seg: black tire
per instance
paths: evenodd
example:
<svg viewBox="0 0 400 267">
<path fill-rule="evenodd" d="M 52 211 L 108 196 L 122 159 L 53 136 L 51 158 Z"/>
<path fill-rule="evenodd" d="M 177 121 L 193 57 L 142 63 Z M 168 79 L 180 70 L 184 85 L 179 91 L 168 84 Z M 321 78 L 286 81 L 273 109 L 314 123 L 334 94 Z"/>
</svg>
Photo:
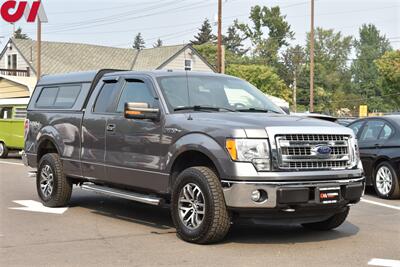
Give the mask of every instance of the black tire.
<svg viewBox="0 0 400 267">
<path fill-rule="evenodd" d="M 231 221 L 226 206 L 220 182 L 215 172 L 207 167 L 193 167 L 185 170 L 179 175 L 173 187 L 171 208 L 172 218 L 177 231 L 178 237 L 185 241 L 200 244 L 205 244 L 214 243 L 220 241 L 225 237 L 229 230 Z M 179 198 L 183 188 L 190 184 L 195 185 L 199 187 L 204 197 L 204 203 L 205 209 L 202 222 L 196 229 L 191 229 L 182 222 L 179 213 Z"/>
<path fill-rule="evenodd" d="M 350 208 L 346 208 L 345 211 L 339 213 L 334 215 L 328 219 L 324 221 L 319 222 L 302 224 L 303 227 L 308 229 L 320 231 L 327 231 L 332 230 L 338 227 L 344 223 L 349 213 Z"/>
<path fill-rule="evenodd" d="M 400 184 L 399 176 L 396 172 L 395 170 L 389 162 L 381 162 L 375 169 L 373 180 L 373 184 L 375 191 L 380 198 L 387 199 L 395 199 L 400 198 Z M 378 174 L 381 168 L 385 168 L 385 169 L 390 171 L 392 179 L 392 182 L 390 190 L 386 193 L 382 193 L 378 188 L 377 180 Z"/>
<path fill-rule="evenodd" d="M 40 161 L 37 176 L 37 188 L 38 194 L 44 205 L 48 207 L 63 207 L 67 205 L 71 197 L 72 191 L 72 184 L 66 176 L 64 175 L 63 168 L 60 158 L 57 154 L 51 153 L 43 156 Z M 45 192 L 41 188 L 41 181 L 43 181 L 42 175 L 44 168 L 48 168 L 49 167 L 53 176 L 53 180 L 51 193 L 46 196 Z"/>
<path fill-rule="evenodd" d="M 3 142 L 0 142 L 0 158 L 7 158 L 8 154 L 8 152 L 9 152 L 7 147 L 6 146 Z"/>
</svg>

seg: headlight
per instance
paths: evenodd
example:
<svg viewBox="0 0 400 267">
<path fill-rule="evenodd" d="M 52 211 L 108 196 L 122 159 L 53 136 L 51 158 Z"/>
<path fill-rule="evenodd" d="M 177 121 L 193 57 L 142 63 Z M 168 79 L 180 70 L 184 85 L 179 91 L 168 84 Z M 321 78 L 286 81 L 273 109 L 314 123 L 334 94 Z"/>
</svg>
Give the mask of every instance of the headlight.
<svg viewBox="0 0 400 267">
<path fill-rule="evenodd" d="M 251 162 L 255 166 L 258 171 L 270 171 L 270 154 L 269 143 L 267 139 L 228 139 L 226 142 L 226 147 L 230 155 L 232 160 L 242 162 Z"/>
<path fill-rule="evenodd" d="M 350 163 L 352 166 L 353 167 L 359 166 L 360 160 L 360 155 L 358 143 L 357 139 L 353 138 L 351 138 L 349 139 L 350 151 Z"/>
</svg>

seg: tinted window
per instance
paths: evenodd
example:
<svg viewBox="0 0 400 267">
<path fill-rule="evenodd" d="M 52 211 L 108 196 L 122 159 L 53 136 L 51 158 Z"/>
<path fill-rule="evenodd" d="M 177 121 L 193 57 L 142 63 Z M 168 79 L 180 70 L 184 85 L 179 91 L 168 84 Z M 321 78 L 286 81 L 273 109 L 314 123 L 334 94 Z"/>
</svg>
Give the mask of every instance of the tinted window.
<svg viewBox="0 0 400 267">
<path fill-rule="evenodd" d="M 359 131 L 364 123 L 364 121 L 359 121 L 361 122 L 357 122 L 349 126 L 349 128 L 351 128 L 354 132 L 357 137 Z"/>
<path fill-rule="evenodd" d="M 368 121 L 365 127 L 364 128 L 360 138 L 360 141 L 371 141 L 378 140 L 378 138 L 385 124 L 383 121 Z"/>
<path fill-rule="evenodd" d="M 50 107 L 54 105 L 55 101 L 58 91 L 58 87 L 53 87 L 51 88 L 43 88 L 39 97 L 36 103 L 36 106 L 39 107 Z"/>
<path fill-rule="evenodd" d="M 155 103 L 155 99 L 150 88 L 142 81 L 138 80 L 134 80 L 136 81 L 128 81 L 125 86 L 121 95 L 118 105 L 117 112 L 123 112 L 125 103 L 133 102 L 142 103 L 147 103 L 152 107 L 154 107 Z"/>
<path fill-rule="evenodd" d="M 393 130 L 389 125 L 385 124 L 385 126 L 384 126 L 379 138 L 381 140 L 388 140 L 391 136 L 393 132 Z"/>
<path fill-rule="evenodd" d="M 71 108 L 74 104 L 80 92 L 81 88 L 81 86 L 77 85 L 75 86 L 61 86 L 59 89 L 57 97 L 54 105 L 55 107 L 64 108 Z"/>
<path fill-rule="evenodd" d="M 94 112 L 101 113 L 111 112 L 110 111 L 110 109 L 114 100 L 114 97 L 116 90 L 117 83 L 105 83 L 101 90 L 100 94 L 99 94 L 95 105 Z"/>
</svg>

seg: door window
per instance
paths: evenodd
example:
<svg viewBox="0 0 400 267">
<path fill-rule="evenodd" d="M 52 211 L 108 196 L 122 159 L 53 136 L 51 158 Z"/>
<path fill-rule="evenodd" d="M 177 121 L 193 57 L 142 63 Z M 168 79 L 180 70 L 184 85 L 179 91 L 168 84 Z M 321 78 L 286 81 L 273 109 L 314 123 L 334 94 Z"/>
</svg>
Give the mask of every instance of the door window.
<svg viewBox="0 0 400 267">
<path fill-rule="evenodd" d="M 129 103 L 133 102 L 140 103 L 148 103 L 151 107 L 155 107 L 156 103 L 156 100 L 152 92 L 151 88 L 144 82 L 140 80 L 130 80 L 132 81 L 127 81 L 121 95 L 118 105 L 117 112 L 123 112 L 124 110 L 125 103 Z"/>
<path fill-rule="evenodd" d="M 388 140 L 391 136 L 393 132 L 393 130 L 389 125 L 385 124 L 385 126 L 384 126 L 379 138 L 379 140 Z"/>
<path fill-rule="evenodd" d="M 95 113 L 107 113 L 111 111 L 112 105 L 114 101 L 116 92 L 116 88 L 118 83 L 112 82 L 107 82 L 109 83 L 105 83 L 100 92 L 97 98 L 94 110 Z"/>
<path fill-rule="evenodd" d="M 385 124 L 383 121 L 379 121 L 375 120 L 373 121 L 368 121 L 365 127 L 364 128 L 360 138 L 360 141 L 373 141 L 378 140 L 378 139 L 383 128 Z"/>
</svg>

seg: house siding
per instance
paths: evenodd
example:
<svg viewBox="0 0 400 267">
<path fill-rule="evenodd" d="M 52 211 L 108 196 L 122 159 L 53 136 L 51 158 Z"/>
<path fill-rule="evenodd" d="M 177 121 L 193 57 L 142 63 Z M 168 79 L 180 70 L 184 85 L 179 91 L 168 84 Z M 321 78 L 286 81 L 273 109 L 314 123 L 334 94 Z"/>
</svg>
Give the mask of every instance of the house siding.
<svg viewBox="0 0 400 267">
<path fill-rule="evenodd" d="M 27 87 L 13 82 L 2 78 L 0 78 L 0 99 L 16 98 L 25 97 L 30 97 L 29 89 Z"/>
<path fill-rule="evenodd" d="M 167 70 L 169 69 L 174 70 L 184 70 L 185 68 L 185 60 L 190 59 L 192 60 L 192 71 L 213 72 L 214 72 L 212 68 L 211 68 L 198 56 L 189 48 L 187 48 L 179 54 L 173 59 L 161 68 Z"/>
<path fill-rule="evenodd" d="M 7 69 L 8 69 L 8 56 L 16 54 L 17 56 L 17 69 L 20 70 L 26 70 L 29 66 L 28 64 L 23 57 L 18 51 L 13 43 L 11 43 L 11 49 L 10 49 L 6 46 L 7 47 L 5 52 L 3 56 L 0 59 L 0 68 Z M 32 72 L 31 70 L 31 73 L 33 76 Z"/>
</svg>

